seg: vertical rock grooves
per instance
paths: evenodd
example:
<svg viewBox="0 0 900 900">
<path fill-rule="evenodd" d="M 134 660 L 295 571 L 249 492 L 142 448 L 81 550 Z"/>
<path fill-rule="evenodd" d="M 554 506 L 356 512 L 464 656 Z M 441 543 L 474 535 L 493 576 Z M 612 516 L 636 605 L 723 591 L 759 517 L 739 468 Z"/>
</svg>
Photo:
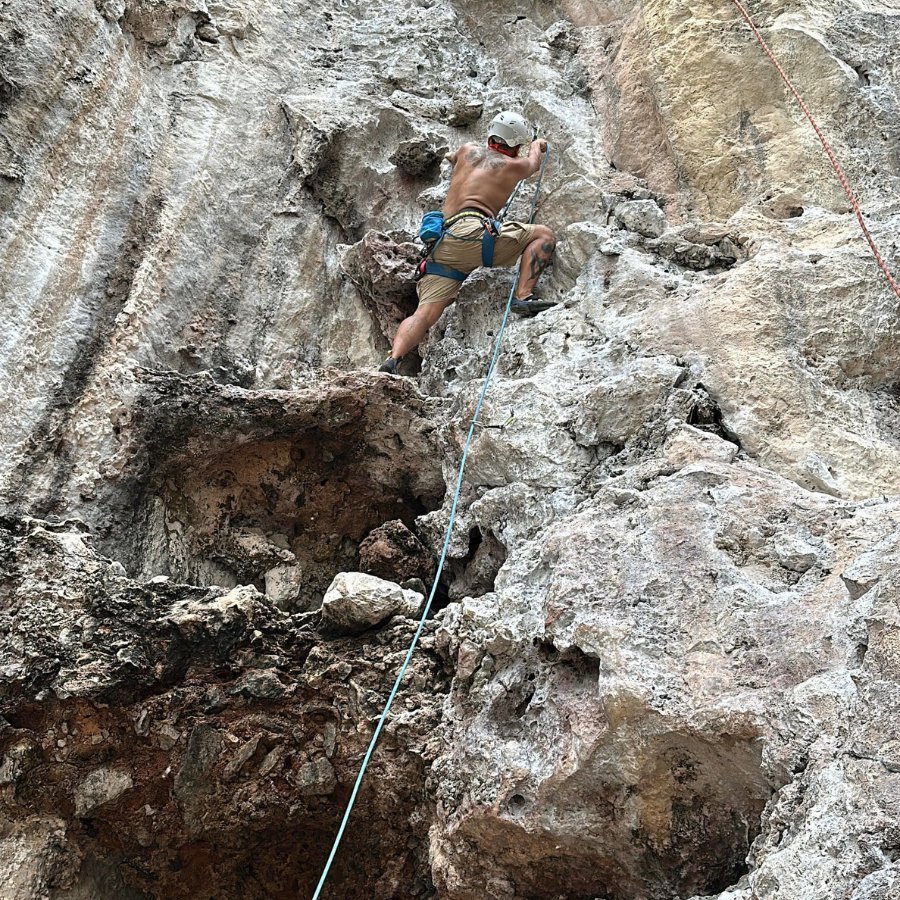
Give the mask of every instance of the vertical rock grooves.
<svg viewBox="0 0 900 900">
<path fill-rule="evenodd" d="M 33 481 L 43 478 L 50 482 L 43 501 L 34 505 L 34 511 L 40 515 L 65 513 L 65 506 L 59 495 L 71 475 L 71 469 L 75 462 L 73 448 L 64 435 L 73 410 L 92 378 L 100 355 L 111 335 L 119 312 L 126 301 L 142 258 L 144 245 L 152 240 L 159 218 L 162 204 L 160 198 L 151 198 L 135 207 L 123 238 L 118 262 L 100 287 L 100 294 L 89 307 L 80 313 L 89 325 L 90 331 L 79 339 L 74 354 L 59 377 L 59 391 L 34 425 L 27 439 L 30 452 L 19 461 L 10 478 L 10 495 L 27 494 Z"/>
</svg>

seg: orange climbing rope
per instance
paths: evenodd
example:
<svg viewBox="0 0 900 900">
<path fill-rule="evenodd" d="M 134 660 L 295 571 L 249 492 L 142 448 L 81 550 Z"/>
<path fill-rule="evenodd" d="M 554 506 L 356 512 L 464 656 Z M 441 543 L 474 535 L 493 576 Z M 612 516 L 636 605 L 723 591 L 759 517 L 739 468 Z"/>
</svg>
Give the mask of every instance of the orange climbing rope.
<svg viewBox="0 0 900 900">
<path fill-rule="evenodd" d="M 864 235 L 878 264 L 898 298 L 900 298 L 900 288 L 888 270 L 868 230 L 858 203 L 831 148 L 819 127 L 795 88 L 739 0 L 732 1 L 752 30 L 758 41 L 770 59 L 794 97 L 815 131 L 850 201 Z"/>
</svg>

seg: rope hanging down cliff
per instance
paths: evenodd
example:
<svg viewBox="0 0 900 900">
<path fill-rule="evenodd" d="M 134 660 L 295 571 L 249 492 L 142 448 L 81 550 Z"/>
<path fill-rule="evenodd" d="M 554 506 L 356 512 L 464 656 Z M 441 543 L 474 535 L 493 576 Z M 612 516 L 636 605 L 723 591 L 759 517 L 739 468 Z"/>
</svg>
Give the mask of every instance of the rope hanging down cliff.
<svg viewBox="0 0 900 900">
<path fill-rule="evenodd" d="M 746 21 L 763 49 L 766 53 L 809 121 L 818 137 L 833 167 L 850 202 L 863 233 L 879 266 L 897 297 L 900 298 L 900 288 L 888 270 L 873 240 L 865 223 L 857 200 L 828 142 L 797 91 L 763 38 L 749 15 L 738 0 L 731 0 Z"/>
<path fill-rule="evenodd" d="M 445 561 L 456 513 L 467 456 L 474 433 L 477 421 L 498 356 L 499 349 L 511 308 L 515 290 L 518 284 L 519 272 L 517 267 L 484 382 L 470 424 L 462 455 L 452 502 L 450 515 L 438 566 L 428 598 L 421 615 L 418 626 L 371 739 L 326 863 L 312 899 L 318 900 L 337 852 L 349 819 L 362 781 L 375 747 L 404 675 L 428 617 Z M 532 223 L 544 172 L 551 152 L 548 144 L 540 170 L 531 205 L 528 223 Z"/>
</svg>

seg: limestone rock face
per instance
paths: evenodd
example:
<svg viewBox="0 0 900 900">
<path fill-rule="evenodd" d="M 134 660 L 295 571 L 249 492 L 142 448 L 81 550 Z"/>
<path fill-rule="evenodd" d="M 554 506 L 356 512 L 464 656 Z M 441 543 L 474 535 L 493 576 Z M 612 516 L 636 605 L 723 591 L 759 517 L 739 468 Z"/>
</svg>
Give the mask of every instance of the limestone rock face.
<svg viewBox="0 0 900 900">
<path fill-rule="evenodd" d="M 478 269 L 404 368 L 407 380 L 374 372 L 413 304 L 422 212 L 441 207 L 450 178 L 444 152 L 483 136 L 498 109 L 522 110 L 552 148 L 535 216 L 557 233 L 557 254 L 540 290 L 559 305 L 529 320 L 509 320 L 470 449 L 434 605 L 322 897 L 396 900 L 892 900 L 900 890 L 900 709 L 898 301 L 876 266 L 814 132 L 732 4 L 566 0 L 514 4 L 419 0 L 361 2 L 114 0 L 7 1 L 0 10 L 0 881 L 13 900 L 258 900 L 311 895 L 445 543 L 459 461 L 509 294 L 511 272 Z M 899 274 L 900 17 L 893 4 L 760 0 L 747 7 L 839 157 L 889 269 Z M 533 180 L 520 191 L 509 215 L 528 218 Z"/>
<path fill-rule="evenodd" d="M 443 827 L 432 830 L 436 874 L 449 896 L 518 894 L 489 886 L 495 880 L 546 895 L 562 871 L 583 873 L 584 885 L 602 883 L 613 897 L 710 895 L 740 881 L 751 855 L 750 884 L 785 884 L 763 896 L 803 896 L 801 879 L 826 878 L 850 891 L 856 876 L 831 862 L 831 854 L 863 863 L 838 825 L 841 800 L 870 766 L 865 808 L 886 829 L 867 853 L 879 860 L 899 823 L 891 798 L 896 779 L 883 755 L 893 751 L 894 735 L 870 724 L 871 704 L 893 706 L 897 686 L 885 675 L 874 635 L 884 614 L 894 619 L 892 590 L 880 581 L 852 597 L 840 576 L 845 567 L 860 569 L 857 540 L 892 540 L 897 502 L 860 506 L 814 495 L 717 450 L 721 441 L 683 426 L 666 445 L 660 462 L 612 478 L 570 515 L 510 554 L 492 593 L 452 606 L 437 640 L 458 667 L 447 718 L 457 727 L 451 751 L 438 762 Z M 768 832 L 774 814 L 790 822 L 798 807 L 773 811 L 804 796 L 804 822 L 833 820 L 832 844 L 814 846 L 810 824 L 791 834 Z M 485 834 L 503 835 L 488 852 Z M 875 742 L 862 751 L 860 728 Z"/>
</svg>

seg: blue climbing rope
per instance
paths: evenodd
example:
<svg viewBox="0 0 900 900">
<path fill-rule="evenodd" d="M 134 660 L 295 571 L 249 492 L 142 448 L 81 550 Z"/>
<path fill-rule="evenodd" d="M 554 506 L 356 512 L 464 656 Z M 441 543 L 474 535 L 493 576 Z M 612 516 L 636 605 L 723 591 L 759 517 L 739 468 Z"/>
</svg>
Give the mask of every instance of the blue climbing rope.
<svg viewBox="0 0 900 900">
<path fill-rule="evenodd" d="M 476 423 L 497 359 L 500 345 L 507 321 L 518 279 L 519 272 L 517 268 L 482 389 L 472 418 L 464 447 L 453 498 L 449 520 L 437 570 L 430 593 L 412 641 L 371 739 L 328 858 L 312 899 L 318 900 L 339 847 L 367 767 L 404 675 L 421 635 L 433 601 L 445 561 L 455 517 L 466 462 Z M 538 195 L 549 156 L 549 143 L 540 170 L 531 206 L 528 223 L 533 221 Z"/>
</svg>

